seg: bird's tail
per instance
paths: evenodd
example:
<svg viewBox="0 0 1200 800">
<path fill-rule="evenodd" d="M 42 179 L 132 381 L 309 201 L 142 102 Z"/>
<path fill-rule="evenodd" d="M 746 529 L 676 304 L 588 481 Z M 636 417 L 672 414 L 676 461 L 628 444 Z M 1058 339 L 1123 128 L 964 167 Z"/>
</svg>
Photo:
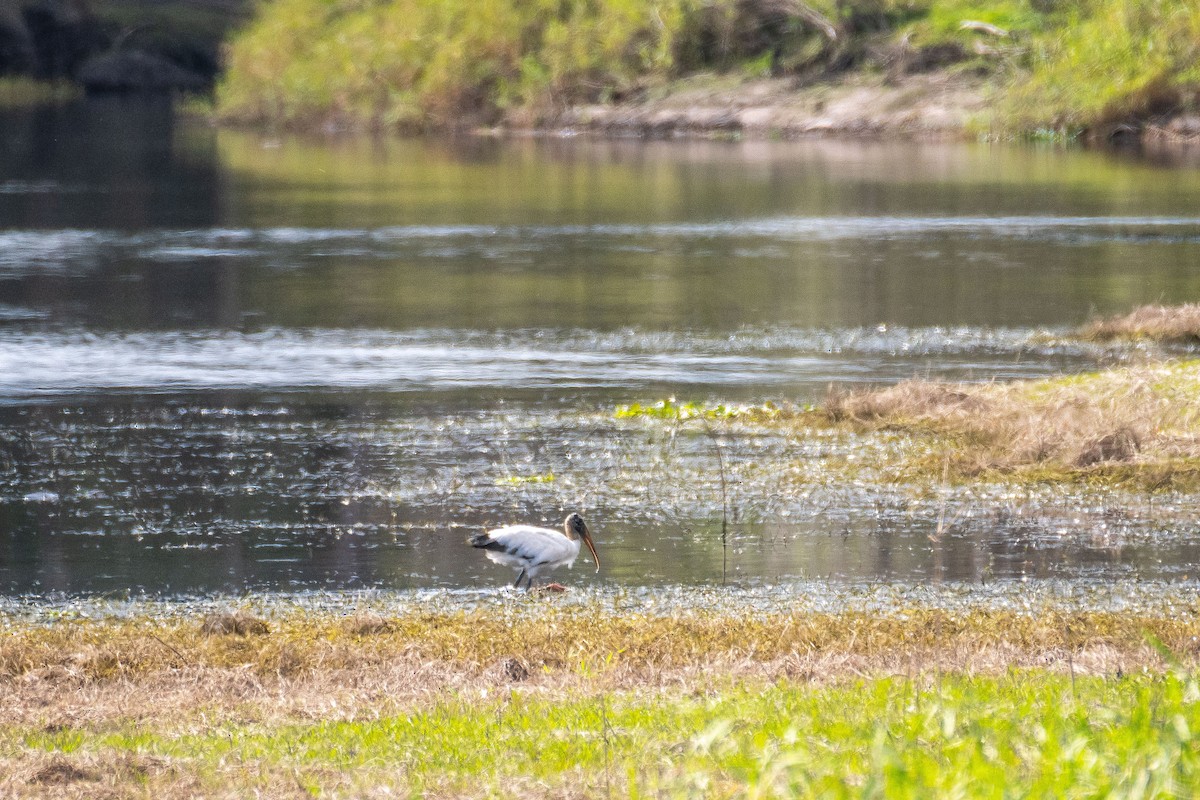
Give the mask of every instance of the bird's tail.
<svg viewBox="0 0 1200 800">
<path fill-rule="evenodd" d="M 468 539 L 468 543 L 474 547 L 479 548 L 485 548 L 492 544 L 494 544 L 486 532 L 482 532 L 473 535 Z"/>
</svg>

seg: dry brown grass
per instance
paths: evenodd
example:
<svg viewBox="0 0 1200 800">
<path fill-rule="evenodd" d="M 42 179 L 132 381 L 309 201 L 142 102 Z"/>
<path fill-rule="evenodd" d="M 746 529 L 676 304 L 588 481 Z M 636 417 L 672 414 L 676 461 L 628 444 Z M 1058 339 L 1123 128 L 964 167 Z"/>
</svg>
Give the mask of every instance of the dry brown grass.
<svg viewBox="0 0 1200 800">
<path fill-rule="evenodd" d="M 304 716 L 333 705 L 349 715 L 385 705 L 416 705 L 448 691 L 519 683 L 544 689 L 583 686 L 624 689 L 693 681 L 704 675 L 772 677 L 779 674 L 817 679 L 929 669 L 994 670 L 1013 666 L 1062 666 L 1066 659 L 1127 668 L 1160 663 L 1158 654 L 1145 643 L 1151 635 L 1187 661 L 1196 657 L 1200 620 L 1195 614 L 1171 618 L 1100 612 L 1047 611 L 1034 615 L 999 610 L 949 611 L 921 607 L 902 613 L 800 613 L 747 618 L 713 612 L 668 617 L 557 609 L 509 619 L 482 612 L 376 617 L 365 636 L 343 617 L 298 615 L 274 621 L 269 635 L 205 634 L 203 624 L 187 621 L 104 621 L 12 626 L 0 642 L 0 718 L 69 726 L 119 715 L 131 719 L 167 719 L 205 706 Z"/>
<path fill-rule="evenodd" d="M 821 410 L 830 421 L 858 426 L 927 432 L 945 438 L 945 446 L 916 466 L 926 471 L 939 470 L 944 463 L 958 474 L 971 476 L 991 471 L 1022 474 L 1031 478 L 1092 478 L 1129 482 L 1151 489 L 1165 486 L 1192 487 L 1200 476 L 1200 363 L 1188 362 L 1115 370 L 1054 380 L 983 384 L 961 384 L 912 380 L 881 390 L 831 393 Z"/>
<path fill-rule="evenodd" d="M 151 731 L 161 740 L 207 735 L 224 725 L 260 730 L 323 721 L 368 722 L 474 698 L 484 702 L 520 691 L 523 696 L 567 700 L 625 692 L 635 695 L 716 695 L 733 682 L 836 684 L 873 676 L 960 673 L 1004 674 L 1015 666 L 1097 676 L 1195 666 L 1200 659 L 1200 606 L 1168 615 L 1044 609 L 1034 614 L 988 608 L 958 611 L 919 607 L 894 612 L 786 613 L 743 617 L 714 610 L 666 616 L 549 606 L 472 612 L 342 615 L 297 613 L 272 618 L 266 634 L 208 633 L 204 619 L 110 619 L 39 624 L 8 621 L 0 645 L 0 797 L 232 797 L 249 785 L 268 797 L 307 797 L 306 785 L 290 766 L 232 760 L 204 766 L 135 752 L 104 749 L 54 751 L 18 745 L 23 732 Z M 342 786 L 349 795 L 362 791 L 349 772 L 322 776 L 324 789 Z"/>
<path fill-rule="evenodd" d="M 96 798 L 152 797 L 152 787 L 171 786 L 173 796 L 185 796 L 196 791 L 198 784 L 172 766 L 167 760 L 153 756 L 122 753 L 91 754 L 32 752 L 19 759 L 0 759 L 0 797 Z"/>
<path fill-rule="evenodd" d="M 1125 315 L 1094 320 L 1083 328 L 1082 334 L 1085 338 L 1098 341 L 1123 340 L 1148 340 L 1157 342 L 1187 344 L 1200 343 L 1200 304 L 1185 304 L 1174 306 L 1152 305 L 1142 306 Z"/>
<path fill-rule="evenodd" d="M 243 636 L 252 635 L 265 635 L 270 632 L 266 622 L 242 611 L 212 612 L 205 617 L 201 625 L 201 633 L 205 635 L 213 635 L 234 634 Z"/>
</svg>

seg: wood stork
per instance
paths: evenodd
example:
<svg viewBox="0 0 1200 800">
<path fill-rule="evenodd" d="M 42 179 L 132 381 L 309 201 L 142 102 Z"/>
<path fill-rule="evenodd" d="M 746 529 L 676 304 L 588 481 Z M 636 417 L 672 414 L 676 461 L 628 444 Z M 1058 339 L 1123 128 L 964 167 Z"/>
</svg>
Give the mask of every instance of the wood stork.
<svg viewBox="0 0 1200 800">
<path fill-rule="evenodd" d="M 580 552 L 580 541 L 586 544 L 596 563 L 597 573 L 600 568 L 599 559 L 587 525 L 581 515 L 573 512 L 565 518 L 562 532 L 547 528 L 528 525 L 510 525 L 475 535 L 468 540 L 472 546 L 486 550 L 487 557 L 495 563 L 521 568 L 514 586 L 519 588 L 524 579 L 527 590 L 531 588 L 533 580 L 539 573 L 565 565 L 571 566 Z"/>
</svg>

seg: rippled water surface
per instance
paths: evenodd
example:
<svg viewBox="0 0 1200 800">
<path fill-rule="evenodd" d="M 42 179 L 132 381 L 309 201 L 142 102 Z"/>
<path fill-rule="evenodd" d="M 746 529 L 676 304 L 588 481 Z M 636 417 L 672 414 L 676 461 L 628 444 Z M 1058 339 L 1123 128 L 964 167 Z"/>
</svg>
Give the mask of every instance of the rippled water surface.
<svg viewBox="0 0 1200 800">
<path fill-rule="evenodd" d="M 1200 530 L 1194 498 L 979 486 L 926 493 L 883 479 L 849 480 L 826 466 L 862 445 L 845 437 L 735 424 L 717 431 L 614 417 L 616 406 L 670 397 L 709 402 L 814 403 L 834 384 L 885 384 L 917 375 L 972 380 L 1046 376 L 1146 355 L 1080 343 L 1070 332 L 1091 315 L 1200 296 L 1200 172 L 1124 155 L 996 146 L 809 142 L 643 142 L 570 139 L 385 141 L 272 138 L 177 120 L 165 105 L 97 102 L 3 115 L 0 139 L 0 593 L 152 593 L 499 587 L 514 577 L 463 544 L 470 531 L 515 520 L 557 524 L 570 508 L 585 511 L 597 534 L 605 568 L 597 575 L 582 562 L 560 579 L 601 588 L 704 584 L 779 585 L 802 582 L 982 585 L 1032 579 L 1071 584 L 1191 580 L 1200 566 Z"/>
</svg>

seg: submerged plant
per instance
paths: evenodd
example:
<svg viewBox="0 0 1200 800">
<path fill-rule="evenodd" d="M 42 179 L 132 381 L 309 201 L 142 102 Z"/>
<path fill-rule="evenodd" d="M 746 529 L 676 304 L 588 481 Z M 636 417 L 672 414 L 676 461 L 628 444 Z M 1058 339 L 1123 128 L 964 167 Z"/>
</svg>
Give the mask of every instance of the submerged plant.
<svg viewBox="0 0 1200 800">
<path fill-rule="evenodd" d="M 694 419 L 725 420 L 738 418 L 745 419 L 773 419 L 792 410 L 769 401 L 758 405 L 740 404 L 723 404 L 709 405 L 695 401 L 679 402 L 673 397 L 650 404 L 635 403 L 619 406 L 614 410 L 614 416 L 619 419 L 641 418 L 684 421 Z"/>
</svg>

